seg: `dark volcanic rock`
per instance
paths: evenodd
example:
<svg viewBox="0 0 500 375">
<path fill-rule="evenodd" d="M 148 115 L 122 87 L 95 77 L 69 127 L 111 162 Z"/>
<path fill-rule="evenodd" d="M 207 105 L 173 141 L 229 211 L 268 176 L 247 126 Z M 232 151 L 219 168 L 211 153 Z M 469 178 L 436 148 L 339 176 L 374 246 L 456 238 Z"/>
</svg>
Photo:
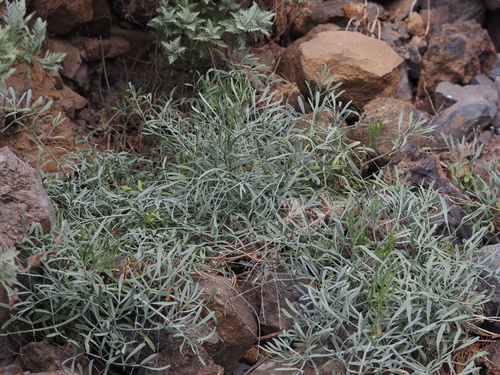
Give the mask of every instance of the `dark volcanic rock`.
<svg viewBox="0 0 500 375">
<path fill-rule="evenodd" d="M 474 21 L 458 21 L 451 24 L 444 24 L 433 29 L 428 48 L 423 58 L 423 66 L 425 83 L 428 90 L 433 91 L 440 82 L 446 81 L 452 83 L 458 83 L 464 85 L 469 84 L 475 75 L 483 73 L 487 74 L 497 57 L 495 49 L 486 31 L 479 24 Z"/>
</svg>

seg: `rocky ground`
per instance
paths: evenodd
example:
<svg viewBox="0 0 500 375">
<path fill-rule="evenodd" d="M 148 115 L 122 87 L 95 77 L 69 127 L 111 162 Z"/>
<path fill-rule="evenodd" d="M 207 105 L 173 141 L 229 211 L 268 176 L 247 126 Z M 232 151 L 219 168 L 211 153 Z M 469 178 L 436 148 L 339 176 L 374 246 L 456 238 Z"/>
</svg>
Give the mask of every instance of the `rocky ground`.
<svg viewBox="0 0 500 375">
<path fill-rule="evenodd" d="M 266 1 L 277 13 L 273 39 L 252 47 L 253 51 L 268 68 L 268 73 L 284 79 L 275 87 L 291 105 L 299 108 L 298 97 L 306 99 L 310 91 L 305 83 L 314 81 L 325 65 L 346 92 L 339 98 L 375 121 L 386 121 L 373 142 L 365 127 L 350 131 L 349 139 L 372 148 L 373 169 L 394 165 L 413 172 L 414 184 L 433 183 L 445 190 L 450 197 L 458 197 L 460 193 L 451 186 L 443 166 L 461 168 L 449 154 L 447 138 L 462 139 L 482 145 L 483 149 L 475 164 L 475 171 L 488 179 L 484 163 L 498 163 L 500 145 L 500 0 L 436 0 L 428 1 L 394 0 L 360 2 L 355 0 L 328 0 L 317 4 L 307 1 L 299 3 Z M 99 149 L 113 148 L 142 151 L 141 138 L 131 129 L 120 129 L 112 108 L 132 79 L 158 93 L 179 83 L 170 75 L 159 71 L 150 55 L 155 51 L 155 39 L 145 26 L 155 13 L 159 1 L 92 0 L 54 1 L 30 0 L 30 9 L 48 20 L 49 37 L 45 45 L 46 50 L 67 53 L 59 73 L 18 65 L 6 84 L 18 98 L 30 88 L 34 98 L 42 97 L 44 102 L 53 101 L 52 114 L 62 113 L 65 118 L 56 128 L 47 123 L 34 130 L 41 139 L 51 132 L 47 148 L 60 160 L 77 147 L 79 138 L 89 135 Z M 220 312 L 220 325 L 227 327 L 213 346 L 225 346 L 216 356 L 204 352 L 207 365 L 202 367 L 187 350 L 184 357 L 167 345 L 161 355 L 166 357 L 179 356 L 171 373 L 178 374 L 273 374 L 276 366 L 271 362 L 256 361 L 254 308 L 260 311 L 260 332 L 267 338 L 287 328 L 279 306 L 285 306 L 286 286 L 269 283 L 259 292 L 264 301 L 256 308 L 250 298 L 242 299 L 244 285 L 233 287 L 230 280 L 210 278 L 199 282 L 209 284 L 206 289 L 216 286 L 221 295 L 214 299 L 212 309 Z M 17 202 L 38 202 L 29 221 L 54 222 L 53 213 L 44 202 L 43 189 L 31 170 L 21 164 L 21 160 L 48 173 L 57 170 L 57 163 L 40 159 L 39 149 L 31 140 L 33 129 L 10 126 L 7 116 L 1 125 L 0 148 L 8 146 L 0 151 L 0 176 L 5 165 L 11 165 L 26 180 L 9 182 Z M 25 372 L 63 374 L 61 363 L 68 354 L 44 341 L 23 345 L 6 343 L 1 375 Z M 435 127 L 433 140 L 417 136 L 396 158 L 392 152 L 392 140 L 409 126 L 410 113 Z M 0 223 L 3 245 L 13 245 L 19 237 L 14 230 L 23 224 L 13 221 Z M 238 314 L 228 314 L 224 300 L 233 295 L 233 308 Z M 494 342 L 490 361 L 499 366 L 497 346 Z M 127 141 L 123 143 L 119 135 L 128 131 Z M 435 153 L 431 156 L 419 148 L 427 148 Z M 464 169 L 459 172 L 464 176 L 472 171 Z M 33 187 L 32 192 L 22 190 L 24 186 Z M 450 220 L 461 220 L 451 212 Z"/>
</svg>

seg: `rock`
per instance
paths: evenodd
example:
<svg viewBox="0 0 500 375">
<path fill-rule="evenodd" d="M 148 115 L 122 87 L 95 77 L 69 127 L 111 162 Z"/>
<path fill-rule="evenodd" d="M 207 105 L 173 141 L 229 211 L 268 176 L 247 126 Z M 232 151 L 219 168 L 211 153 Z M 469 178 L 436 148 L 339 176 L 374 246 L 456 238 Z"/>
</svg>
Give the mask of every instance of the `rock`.
<svg viewBox="0 0 500 375">
<path fill-rule="evenodd" d="M 312 29 L 304 36 L 294 41 L 291 45 L 287 47 L 282 56 L 277 69 L 278 74 L 286 79 L 290 82 L 295 83 L 295 75 L 296 70 L 295 63 L 295 56 L 297 52 L 300 45 L 312 39 L 322 32 L 329 31 L 336 31 L 340 30 L 340 27 L 334 24 L 322 24 L 316 26 Z"/>
<path fill-rule="evenodd" d="M 315 37 L 320 33 L 327 31 L 336 31 L 341 30 L 339 26 L 329 23 L 328 24 L 320 25 L 316 26 L 309 31 L 306 35 L 298 39 L 288 46 L 282 56 L 277 69 L 276 68 L 276 73 L 283 77 L 289 81 L 295 83 L 295 56 L 301 44 L 309 41 Z"/>
<path fill-rule="evenodd" d="M 470 84 L 473 85 L 478 85 L 489 86 L 489 87 L 494 89 L 497 90 L 497 86 L 490 78 L 483 74 L 478 74 L 480 75 L 476 75 L 471 81 Z"/>
<path fill-rule="evenodd" d="M 406 48 L 405 47 L 410 37 L 405 26 L 404 26 L 402 22 L 395 22 L 391 23 L 387 22 L 383 22 L 381 26 L 381 32 L 380 39 L 387 43 L 401 58 L 405 57 Z"/>
<path fill-rule="evenodd" d="M 414 0 L 393 0 L 384 4 L 384 8 L 388 11 L 389 15 L 389 19 L 397 21 L 401 21 L 405 19 L 409 15 L 411 10 L 414 5 Z"/>
<path fill-rule="evenodd" d="M 433 0 L 430 2 L 431 6 L 431 14 L 434 12 L 445 13 L 449 13 L 453 21 L 464 20 L 464 21 L 473 20 L 480 24 L 483 24 L 486 8 L 481 0 Z M 420 1 L 419 4 L 424 9 L 428 8 L 428 1 Z M 427 18 L 423 17 L 424 21 Z"/>
<path fill-rule="evenodd" d="M 64 35 L 76 29 L 82 25 L 92 20 L 93 16 L 92 0 L 32 0 L 30 3 L 30 8 L 35 11 L 37 16 L 48 21 L 47 32 L 51 35 Z"/>
<path fill-rule="evenodd" d="M 304 368 L 300 373 L 302 375 L 331 375 L 329 374 L 345 375 L 346 371 L 345 367 L 339 361 L 334 361 L 324 367 L 322 367 L 327 360 L 323 358 L 314 358 L 313 360 L 316 366 L 320 368 L 319 372 L 312 368 L 308 367 Z M 291 370 L 287 371 L 277 370 L 285 367 L 282 362 L 275 362 L 271 359 L 267 359 L 262 362 L 258 364 L 259 365 L 251 370 L 251 375 L 294 375 L 298 374 L 297 370 Z"/>
<path fill-rule="evenodd" d="M 314 27 L 321 24 L 335 24 L 343 28 L 347 26 L 349 19 L 345 13 L 344 8 L 347 4 L 356 3 L 362 3 L 358 0 L 327 0 L 316 5 L 300 25 L 292 24 L 291 33 L 295 38 L 299 38 L 307 34 Z M 376 20 L 378 15 L 378 20 L 384 20 L 388 18 L 388 14 L 381 5 L 370 1 L 367 1 L 367 18 L 370 20 Z"/>
<path fill-rule="evenodd" d="M 473 95 L 458 101 L 443 112 L 437 115 L 433 120 L 432 124 L 437 126 L 433 133 L 434 139 L 430 144 L 435 148 L 446 148 L 446 143 L 441 134 L 442 133 L 447 136 L 451 135 L 455 139 L 461 140 L 464 136 L 469 142 L 474 135 L 474 131 L 483 131 L 492 121 L 497 112 L 496 106 L 481 96 L 477 95 Z"/>
<path fill-rule="evenodd" d="M 500 77 L 500 58 L 496 58 L 498 59 L 492 64 L 491 69 L 488 76 L 490 76 L 488 77 L 494 81 L 495 81 L 496 77 Z M 498 54 L 497 57 L 500 57 L 500 54 Z"/>
<path fill-rule="evenodd" d="M 351 101 L 354 107 L 361 108 L 371 100 L 377 97 L 392 97 L 396 92 L 399 84 L 403 60 L 384 42 L 355 32 L 338 31 L 336 32 L 323 32 L 308 42 L 301 44 L 296 55 L 296 80 L 300 90 L 305 96 L 309 96 L 309 91 L 306 82 L 310 83 L 312 88 L 316 84 L 318 74 L 322 72 L 325 65 L 330 70 L 330 74 L 336 75 L 336 81 L 344 83 L 340 88 L 347 91 L 340 97 L 344 102 Z"/>
<path fill-rule="evenodd" d="M 409 74 L 407 65 L 404 63 L 400 71 L 400 78 L 398 87 L 396 92 L 393 98 L 408 102 L 413 102 L 414 97 L 413 92 L 413 85 L 409 79 Z"/>
<path fill-rule="evenodd" d="M 111 13 L 107 2 L 100 0 L 92 0 L 92 4 L 93 16 L 92 20 L 83 25 L 80 29 L 81 34 L 86 37 L 101 37 L 104 39 L 110 38 L 110 31 L 112 23 Z"/>
<path fill-rule="evenodd" d="M 194 353 L 189 345 L 182 345 L 182 339 L 176 339 L 162 349 L 158 355 L 152 360 L 152 364 L 147 366 L 152 368 L 145 369 L 145 375 L 177 375 L 181 374 L 186 375 L 221 375 L 225 372 L 221 366 L 216 365 L 203 346 L 198 347 L 199 354 Z M 168 369 L 158 370 L 154 368 L 160 368 L 168 365 Z"/>
<path fill-rule="evenodd" d="M 107 39 L 89 38 L 83 38 L 82 41 L 84 49 L 83 56 L 83 60 L 87 62 L 94 61 L 101 61 L 102 59 L 106 59 L 115 57 L 126 54 L 130 49 L 130 45 L 128 41 L 124 39 L 114 36 Z"/>
<path fill-rule="evenodd" d="M 30 228 L 33 223 L 40 223 L 44 233 L 49 233 L 52 227 L 55 223 L 55 213 L 49 197 L 44 190 L 41 179 L 36 170 L 29 166 L 12 153 L 7 147 L 0 148 L 0 181 L 2 181 L 0 188 L 0 246 L 14 246 L 17 241 L 21 240 Z M 25 228 L 24 233 L 19 231 L 19 228 Z"/>
<path fill-rule="evenodd" d="M 481 349 L 488 353 L 483 356 L 478 357 L 477 362 L 481 367 L 481 369 L 485 374 L 492 375 L 500 375 L 500 342 L 498 341 L 490 340 L 488 345 Z"/>
<path fill-rule="evenodd" d="M 426 119 L 422 112 L 403 101 L 392 98 L 376 98 L 368 103 L 364 109 L 364 114 L 368 116 L 367 120 L 371 122 L 386 121 L 383 125 L 380 131 L 373 140 L 369 138 L 368 126 L 358 125 L 351 131 L 348 134 L 349 139 L 353 141 L 359 141 L 361 144 L 374 150 L 370 155 L 371 158 L 376 159 L 375 163 L 380 167 L 388 163 L 391 158 L 391 153 L 395 151 L 394 146 L 394 141 L 400 137 L 400 132 L 406 131 L 410 114 L 413 112 L 413 122 L 416 122 L 421 116 Z M 422 137 L 411 137 L 408 142 L 417 142 L 420 147 L 427 147 L 427 139 Z M 401 112 L 403 115 L 403 121 L 399 127 L 399 119 Z"/>
<path fill-rule="evenodd" d="M 61 39 L 49 39 L 45 41 L 45 47 L 48 51 L 53 52 L 64 53 L 66 54 L 62 60 L 61 65 L 62 69 L 59 70 L 60 75 L 67 78 L 73 79 L 76 73 L 80 67 L 82 63 L 81 59 L 80 54 L 73 44 L 65 40 Z"/>
<path fill-rule="evenodd" d="M 269 275 L 259 288 L 260 302 L 260 311 L 258 320 L 260 327 L 261 336 L 262 336 L 293 328 L 294 323 L 293 319 L 287 318 L 285 311 L 290 315 L 298 318 L 297 314 L 290 308 L 287 302 L 294 304 L 299 309 L 299 300 L 303 293 L 298 289 L 294 281 L 294 277 L 290 271 L 283 267 L 278 267 L 276 274 Z"/>
<path fill-rule="evenodd" d="M 496 52 L 494 46 L 485 30 L 478 24 L 474 21 L 458 21 L 452 24 L 444 24 L 439 27 L 434 28 L 429 43 L 428 49 L 423 58 L 423 67 L 426 87 L 429 91 L 433 92 L 439 83 L 445 81 L 452 83 L 458 83 L 464 85 L 469 84 L 473 77 L 478 74 L 484 73 L 488 73 L 493 63 L 496 59 Z"/>
<path fill-rule="evenodd" d="M 145 31 L 136 29 L 130 30 L 117 26 L 111 26 L 111 36 L 120 38 L 129 42 L 130 48 L 125 54 L 125 56 L 129 57 L 135 61 L 138 59 L 145 60 L 149 60 L 151 59 L 149 55 L 153 50 L 154 43 L 157 38 L 153 35 Z"/>
<path fill-rule="evenodd" d="M 439 157 L 433 154 L 429 154 L 425 152 L 415 143 L 410 143 L 405 146 L 396 152 L 387 165 L 384 175 L 387 183 L 394 183 L 393 179 L 397 176 L 399 179 L 399 183 L 422 188 L 427 189 L 431 188 L 443 195 L 443 198 L 446 205 L 447 219 L 442 218 L 438 215 L 433 217 L 431 221 L 431 226 L 436 224 L 436 233 L 447 236 L 452 235 L 457 236 L 457 242 L 461 242 L 461 239 L 466 239 L 470 238 L 470 229 L 462 224 L 463 215 L 450 198 L 455 201 L 462 199 L 462 194 L 460 190 L 453 181 L 447 178 L 441 167 Z M 437 214 L 444 211 L 439 203 L 432 214 Z M 398 173 L 393 170 L 397 167 Z"/>
<path fill-rule="evenodd" d="M 500 155 L 500 137 L 497 135 L 493 135 L 483 149 L 479 158 L 473 165 L 473 171 L 478 174 L 488 183 L 490 179 L 489 167 L 499 168 L 500 166 L 498 155 Z"/>
<path fill-rule="evenodd" d="M 22 347 L 19 354 L 20 358 L 20 364 L 24 371 L 29 371 L 33 373 L 50 372 L 61 370 L 63 370 L 55 349 L 48 341 L 45 340 L 40 342 L 32 342 Z"/>
<path fill-rule="evenodd" d="M 495 11 L 500 9 L 500 0 L 482 0 L 487 9 L 491 11 Z"/>
<path fill-rule="evenodd" d="M 83 97 L 72 90 L 68 86 L 64 86 L 62 91 L 63 95 L 58 101 L 58 105 L 66 116 L 73 119 L 75 116 L 75 111 L 79 110 L 85 107 L 89 106 L 88 101 Z"/>
<path fill-rule="evenodd" d="M 444 24 L 452 23 L 455 21 L 449 10 L 449 7 L 439 6 L 441 7 L 432 8 L 430 12 L 429 9 L 420 9 L 419 13 L 426 24 L 429 24 L 430 29 L 437 26 Z"/>
<path fill-rule="evenodd" d="M 15 375 L 22 374 L 23 372 L 22 368 L 19 365 L 15 364 L 11 364 L 5 367 L 0 367 L 0 375 Z"/>
<path fill-rule="evenodd" d="M 58 72 L 49 72 L 37 66 L 31 67 L 29 73 L 25 65 L 16 65 L 16 72 L 6 79 L 6 85 L 13 88 L 17 100 L 30 89 L 32 92 L 33 102 L 38 98 L 42 98 L 42 103 L 53 102 L 51 107 L 40 121 L 33 124 L 31 118 L 27 120 L 26 127 L 16 124 L 3 131 L 0 141 L 0 147 L 7 146 L 23 160 L 36 166 L 40 165 L 45 173 L 61 172 L 58 162 L 68 153 L 75 149 L 75 126 L 70 120 L 62 118 L 55 128 L 52 120 L 62 112 L 70 115 L 75 112 L 75 107 L 81 106 L 81 97 L 64 86 Z M 39 144 L 35 143 L 32 131 L 35 131 L 47 148 L 40 157 Z M 52 155 L 48 155 L 49 150 Z"/>
<path fill-rule="evenodd" d="M 231 374 L 238 365 L 240 357 L 257 342 L 258 330 L 256 319 L 256 314 L 249 303 L 243 298 L 240 287 L 234 284 L 232 279 L 225 278 L 220 276 L 205 274 L 204 277 L 197 278 L 196 280 L 202 293 L 200 297 L 206 301 L 207 310 L 214 312 L 217 323 L 216 331 L 217 335 L 223 342 L 224 346 L 222 350 L 217 348 L 217 352 L 209 352 L 215 363 L 223 367 L 226 373 Z"/>
<path fill-rule="evenodd" d="M 440 82 L 435 91 L 435 106 L 438 111 L 446 109 L 457 102 L 469 98 L 474 95 L 481 96 L 487 100 L 493 105 L 497 103 L 499 98 L 498 91 L 489 85 L 471 85 L 461 86 L 456 84 L 452 84 L 448 82 Z"/>
<path fill-rule="evenodd" d="M 415 36 L 420 36 L 420 37 L 425 35 L 425 26 L 424 21 L 419 13 L 415 12 L 414 12 L 409 15 L 405 21 L 405 26 L 408 32 L 412 37 Z"/>
<path fill-rule="evenodd" d="M 488 12 L 487 11 L 485 24 L 489 35 L 496 48 L 497 51 L 500 52 L 500 29 L 498 26 L 500 23 L 500 9 Z"/>
<path fill-rule="evenodd" d="M 474 253 L 474 258 L 478 264 L 477 268 L 480 278 L 479 284 L 476 290 L 479 293 L 491 294 L 490 300 L 482 306 L 483 311 L 482 314 L 485 317 L 491 317 L 495 318 L 499 317 L 500 305 L 500 284 L 496 278 L 488 276 L 492 272 L 498 272 L 500 265 L 500 244 L 493 244 L 482 248 Z M 486 326 L 489 330 L 500 334 L 500 323 L 497 319 L 487 320 Z M 487 267 L 487 271 L 483 270 Z M 486 281 L 482 279 L 486 277 Z"/>
<path fill-rule="evenodd" d="M 111 0 L 112 9 L 119 18 L 139 25 L 146 26 L 152 18 L 156 17 L 156 10 L 159 6 L 160 0 L 139 1 L 121 0 Z"/>
</svg>

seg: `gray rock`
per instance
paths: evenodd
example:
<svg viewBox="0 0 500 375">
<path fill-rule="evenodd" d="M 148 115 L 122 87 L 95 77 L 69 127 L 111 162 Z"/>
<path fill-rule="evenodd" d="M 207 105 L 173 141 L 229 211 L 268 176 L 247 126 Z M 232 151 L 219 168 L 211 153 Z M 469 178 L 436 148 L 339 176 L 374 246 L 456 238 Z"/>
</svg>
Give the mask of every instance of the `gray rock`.
<svg viewBox="0 0 500 375">
<path fill-rule="evenodd" d="M 483 74 L 479 74 L 475 76 L 474 77 L 469 84 L 474 85 L 480 85 L 489 86 L 495 89 L 496 90 L 497 88 L 493 80 L 492 80 L 487 76 Z"/>
<path fill-rule="evenodd" d="M 41 179 L 36 170 L 22 161 L 10 151 L 8 147 L 2 147 L 0 153 L 0 246 L 14 246 L 17 241 L 21 240 L 30 228 L 33 223 L 40 223 L 43 229 L 44 233 L 49 233 L 52 227 L 55 223 L 55 213 L 49 197 L 44 190 Z M 24 228 L 24 233 L 19 231 L 19 228 Z"/>
<path fill-rule="evenodd" d="M 494 278 L 489 276 L 491 273 L 499 270 L 500 264 L 500 244 L 495 244 L 486 246 L 475 252 L 474 258 L 478 265 L 477 269 L 480 276 L 486 280 L 481 280 L 476 290 L 479 293 L 491 294 L 490 301 L 483 305 L 483 316 L 488 317 L 500 317 L 500 283 Z M 496 329 L 500 329 L 500 322 L 499 322 L 493 320 L 488 322 Z"/>
<path fill-rule="evenodd" d="M 474 131 L 480 132 L 490 125 L 497 112 L 496 106 L 482 96 L 476 95 L 471 95 L 470 97 L 460 100 L 435 117 L 433 124 L 437 126 L 433 134 L 434 140 L 430 142 L 431 146 L 438 149 L 442 148 L 446 148 L 446 143 L 441 134 L 442 133 L 446 136 L 450 135 L 455 139 L 462 139 L 463 136 L 470 141 L 474 135 Z"/>
<path fill-rule="evenodd" d="M 469 85 L 463 86 L 456 84 L 452 84 L 448 82 L 440 82 L 436 88 L 435 95 L 435 105 L 438 110 L 443 110 L 448 108 L 457 102 L 471 97 L 475 95 L 481 96 L 494 105 L 497 104 L 499 97 L 497 89 L 491 85 Z"/>
<path fill-rule="evenodd" d="M 408 67 L 404 63 L 400 73 L 401 74 L 399 84 L 396 92 L 394 98 L 400 100 L 407 102 L 412 102 L 414 98 L 413 91 L 413 84 L 410 82 L 409 77 Z"/>
</svg>

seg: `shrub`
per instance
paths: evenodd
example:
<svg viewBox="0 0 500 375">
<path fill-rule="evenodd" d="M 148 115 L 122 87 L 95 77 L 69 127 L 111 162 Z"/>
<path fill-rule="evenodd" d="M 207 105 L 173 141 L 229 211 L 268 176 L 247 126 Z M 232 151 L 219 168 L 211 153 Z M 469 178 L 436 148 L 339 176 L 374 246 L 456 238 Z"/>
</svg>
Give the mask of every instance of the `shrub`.
<svg viewBox="0 0 500 375">
<path fill-rule="evenodd" d="M 157 30 L 164 50 L 164 54 L 169 64 L 179 61 L 188 61 L 195 67 L 200 59 L 205 59 L 211 55 L 211 49 L 215 47 L 228 48 L 226 41 L 228 36 L 232 36 L 239 47 L 245 45 L 247 35 L 250 34 L 254 39 L 261 34 L 268 35 L 272 23 L 273 13 L 261 10 L 255 1 L 248 9 L 242 9 L 237 2 L 230 0 L 203 1 L 190 2 L 186 0 L 162 0 L 157 10 L 159 14 L 148 24 Z"/>
</svg>

